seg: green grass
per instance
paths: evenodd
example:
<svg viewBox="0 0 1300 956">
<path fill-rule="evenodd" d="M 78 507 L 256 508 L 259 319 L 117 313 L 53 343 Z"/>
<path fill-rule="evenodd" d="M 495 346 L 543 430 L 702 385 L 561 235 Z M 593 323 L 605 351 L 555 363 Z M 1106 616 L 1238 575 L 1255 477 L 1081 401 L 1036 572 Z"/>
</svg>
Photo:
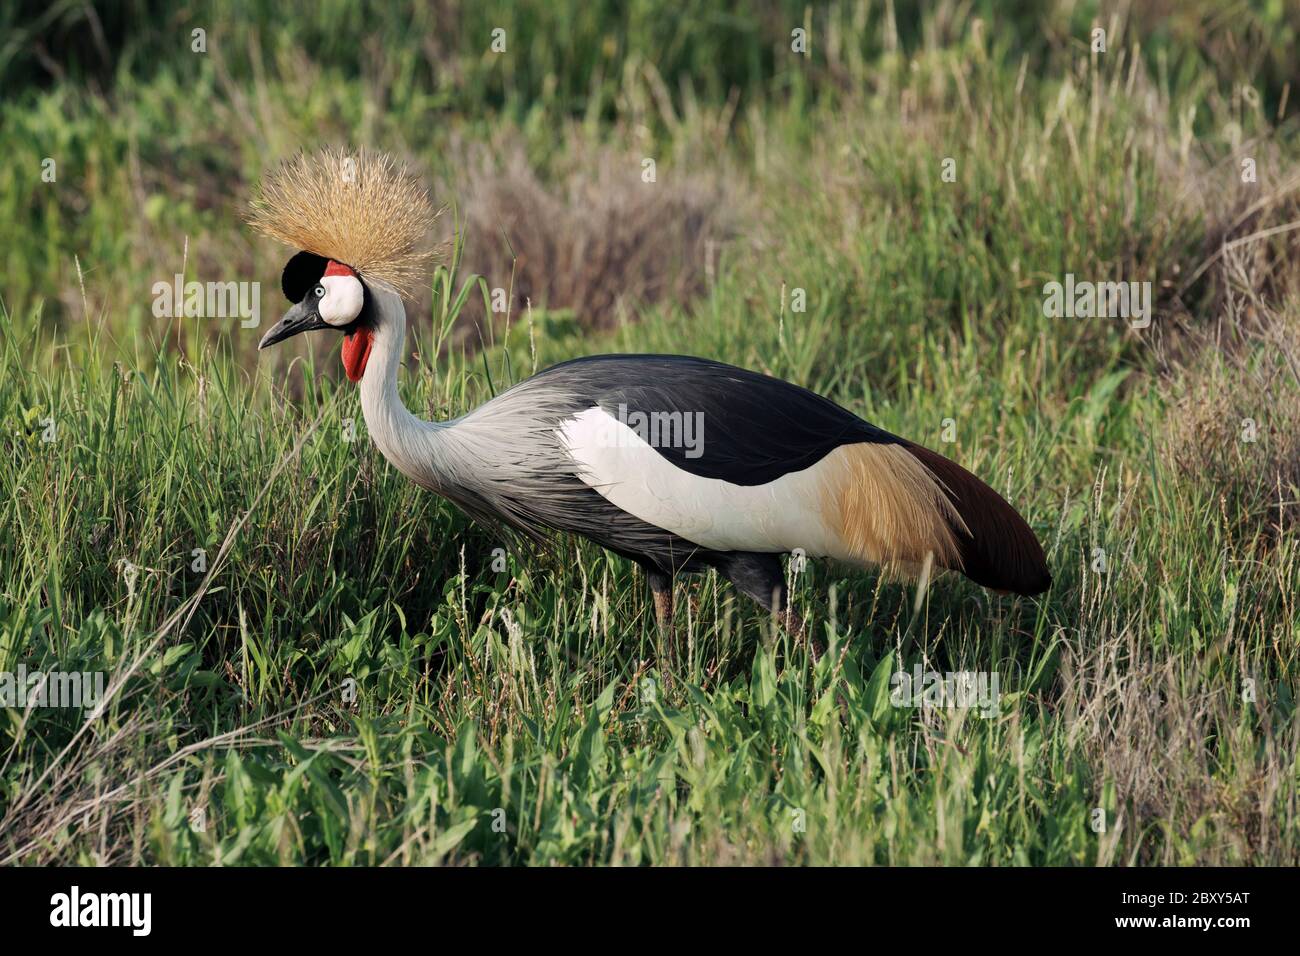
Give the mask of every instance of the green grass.
<svg viewBox="0 0 1300 956">
<path fill-rule="evenodd" d="M 707 292 L 689 305 L 633 304 L 633 321 L 597 336 L 542 308 L 510 316 L 478 353 L 444 348 L 447 330 L 481 284 L 451 259 L 418 314 L 403 386 L 409 408 L 450 418 L 554 360 L 609 350 L 703 354 L 790 378 L 975 470 L 1022 510 L 1046 546 L 1055 586 L 1039 600 L 998 597 L 952 575 L 925 590 L 818 562 L 791 576 L 797 602 L 832 649 L 819 663 L 711 574 L 680 585 L 681 655 L 664 674 L 645 580 L 629 563 L 571 538 L 542 554 L 501 538 L 400 477 L 368 442 L 355 389 L 339 374 L 334 344 L 257 360 L 254 331 L 195 319 L 164 329 L 149 313 L 148 283 L 180 269 L 182 239 L 192 237 L 189 277 L 257 276 L 271 293 L 284 253 L 248 240 L 237 207 L 270 150 L 349 133 L 403 152 L 442 177 L 451 136 L 517 135 L 540 168 L 626 136 L 644 80 L 609 71 L 605 106 L 559 135 L 553 120 L 582 110 L 532 93 L 550 69 L 570 96 L 590 81 L 585 59 L 569 75 L 554 50 L 523 66 L 515 103 L 485 80 L 449 110 L 455 131 L 422 122 L 418 52 L 391 59 L 410 87 L 373 113 L 362 81 L 340 64 L 304 100 L 300 75 L 277 66 L 261 87 L 235 72 L 262 112 L 255 130 L 210 122 L 235 110 L 230 90 L 211 78 L 122 70 L 107 99 L 61 84 L 5 108 L 5 126 L 25 132 L 1 167 L 7 226 L 0 352 L 0 668 L 106 671 L 117 690 L 101 718 L 44 709 L 0 713 L 0 861 L 29 863 L 298 864 L 530 863 L 1295 864 L 1300 861 L 1296 697 L 1299 570 L 1289 485 L 1261 503 L 1248 493 L 1293 444 L 1269 422 L 1300 390 L 1292 375 L 1259 396 L 1228 375 L 1265 438 L 1201 473 L 1172 454 L 1185 414 L 1173 397 L 1198 385 L 1164 350 L 1183 327 L 1221 324 L 1231 277 L 1216 269 L 1180 295 L 1177 286 L 1217 244 L 1211 193 L 1231 194 L 1234 154 L 1221 131 L 1232 77 L 1155 68 L 1038 47 L 1032 24 L 976 48 L 967 27 L 927 10 L 933 42 L 903 23 L 904 57 L 873 38 L 794 89 L 765 43 L 720 156 L 710 154 L 708 134 L 728 95 L 703 85 L 677 119 L 649 118 L 663 178 L 724 162 L 746 207 Z M 1158 326 L 1144 335 L 1117 321 L 1044 319 L 1041 287 L 1064 274 L 1154 281 Z M 915 665 L 999 675 L 999 714 L 891 706 L 890 676 Z M 1280 192 L 1296 165 L 1295 129 L 1261 110 L 1231 115 L 1273 158 L 1260 188 Z M 1295 315 L 1285 235 L 1261 241 L 1276 271 L 1254 292 L 1262 315 Z M 703 71 L 719 35 L 682 24 L 679 73 Z M 69 179 L 57 190 L 29 181 L 56 132 Z M 1184 152 L 1178 118 L 1194 105 L 1204 129 Z M 871 89 L 828 89 L 850 65 Z M 590 34 L 627 29 L 600 6 Z M 627 38 L 676 48 L 645 26 Z M 939 177 L 945 156 L 958 157 L 957 183 Z M 807 290 L 807 311 L 790 311 L 791 288 Z M 727 59 L 718 75 L 750 75 Z M 211 111 L 176 110 L 190 96 Z"/>
</svg>

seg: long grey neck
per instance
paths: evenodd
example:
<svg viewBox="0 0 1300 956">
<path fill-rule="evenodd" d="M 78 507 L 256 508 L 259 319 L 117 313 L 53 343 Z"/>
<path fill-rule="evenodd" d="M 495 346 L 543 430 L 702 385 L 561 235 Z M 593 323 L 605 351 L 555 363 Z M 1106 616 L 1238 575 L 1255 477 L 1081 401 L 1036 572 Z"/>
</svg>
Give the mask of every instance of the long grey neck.
<svg viewBox="0 0 1300 956">
<path fill-rule="evenodd" d="M 423 421 L 405 408 L 399 395 L 398 374 L 405 343 L 406 319 L 402 298 L 392 292 L 371 288 L 379 314 L 374 325 L 371 351 L 360 385 L 362 408 L 367 427 L 377 447 L 392 464 L 417 483 L 432 488 L 440 487 L 444 477 L 443 444 L 439 436 L 448 426 L 444 423 Z"/>
<path fill-rule="evenodd" d="M 416 483 L 454 501 L 473 515 L 501 518 L 517 527 L 554 527 L 561 517 L 571 527 L 574 493 L 590 494 L 585 485 L 564 482 L 574 464 L 556 440 L 556 422 L 582 403 L 564 389 L 521 383 L 459 418 L 445 422 L 426 422 L 406 410 L 399 396 L 398 375 L 405 344 L 405 312 L 400 298 L 392 293 L 376 292 L 376 317 L 370 354 L 360 384 L 362 409 L 372 440 L 391 464 Z M 584 500 L 581 507 L 588 510 L 592 503 Z"/>
</svg>

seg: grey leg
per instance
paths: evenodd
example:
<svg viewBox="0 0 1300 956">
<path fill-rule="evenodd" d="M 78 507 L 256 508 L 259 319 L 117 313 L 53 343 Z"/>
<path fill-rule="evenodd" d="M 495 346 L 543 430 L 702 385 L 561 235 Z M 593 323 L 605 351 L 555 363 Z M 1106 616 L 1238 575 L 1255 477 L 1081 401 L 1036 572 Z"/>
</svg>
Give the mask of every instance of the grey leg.
<svg viewBox="0 0 1300 956">
<path fill-rule="evenodd" d="M 676 631 L 673 620 L 674 610 L 673 577 L 656 568 L 646 567 L 647 580 L 652 593 L 660 644 L 664 658 L 662 662 L 661 673 L 666 683 L 671 682 L 669 670 L 677 665 L 678 652 Z"/>
<path fill-rule="evenodd" d="M 717 567 L 740 592 L 751 598 L 762 607 L 773 613 L 791 635 L 801 642 L 807 639 L 815 662 L 825 649 L 815 637 L 810 638 L 801 615 L 790 606 L 781 560 L 777 554 L 736 552 L 729 555 L 727 561 Z"/>
</svg>

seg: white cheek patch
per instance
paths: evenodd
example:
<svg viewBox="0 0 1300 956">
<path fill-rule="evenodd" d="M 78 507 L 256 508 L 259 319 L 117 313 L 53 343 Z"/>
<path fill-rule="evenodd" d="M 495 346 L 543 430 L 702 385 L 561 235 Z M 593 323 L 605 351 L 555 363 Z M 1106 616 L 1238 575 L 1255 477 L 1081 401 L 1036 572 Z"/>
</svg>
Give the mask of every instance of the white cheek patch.
<svg viewBox="0 0 1300 956">
<path fill-rule="evenodd" d="M 319 282 L 326 290 L 325 296 L 319 301 L 318 310 L 322 319 L 327 323 L 334 326 L 345 326 L 357 318 L 364 304 L 364 293 L 362 285 L 356 277 L 344 275 L 324 276 Z"/>
</svg>

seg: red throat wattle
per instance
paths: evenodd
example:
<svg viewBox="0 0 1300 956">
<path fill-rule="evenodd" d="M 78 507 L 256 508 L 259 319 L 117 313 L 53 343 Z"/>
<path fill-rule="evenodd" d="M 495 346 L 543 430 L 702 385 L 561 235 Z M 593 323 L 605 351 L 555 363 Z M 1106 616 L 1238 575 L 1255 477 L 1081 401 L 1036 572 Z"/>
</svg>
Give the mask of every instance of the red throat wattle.
<svg viewBox="0 0 1300 956">
<path fill-rule="evenodd" d="M 373 342 L 372 334 L 369 328 L 361 327 L 344 337 L 342 349 L 342 358 L 346 374 L 351 382 L 356 383 L 360 381 L 365 370 L 371 350 Z"/>
</svg>

